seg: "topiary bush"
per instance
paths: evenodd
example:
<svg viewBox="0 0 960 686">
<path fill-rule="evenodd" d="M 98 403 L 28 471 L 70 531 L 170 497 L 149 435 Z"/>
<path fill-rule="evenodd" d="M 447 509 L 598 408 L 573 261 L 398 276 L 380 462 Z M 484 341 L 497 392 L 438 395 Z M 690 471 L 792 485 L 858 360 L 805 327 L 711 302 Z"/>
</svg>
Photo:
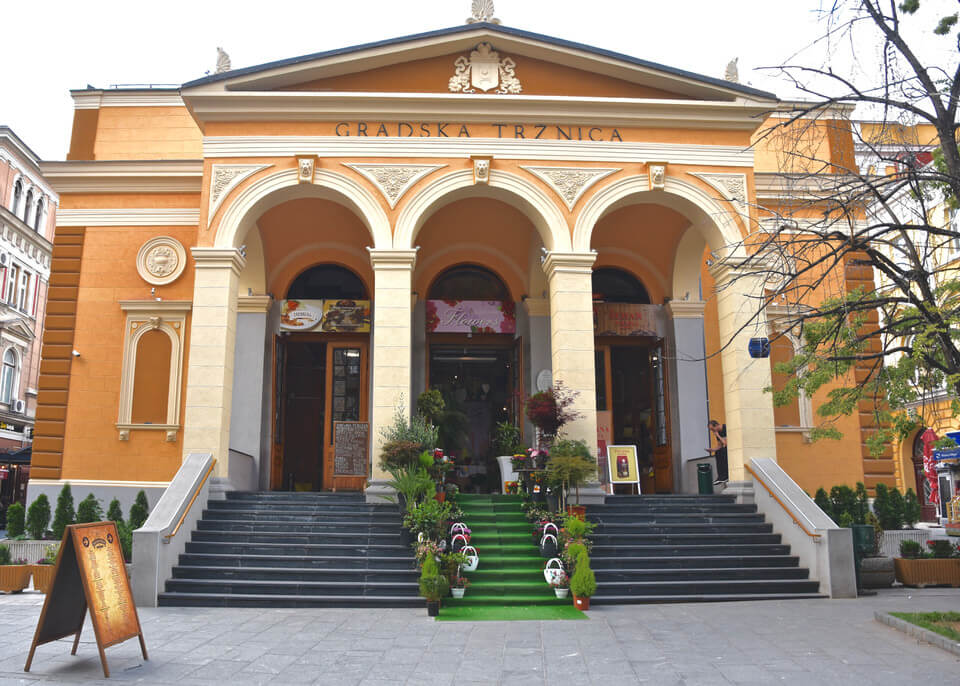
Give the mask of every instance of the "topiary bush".
<svg viewBox="0 0 960 686">
<path fill-rule="evenodd" d="M 7 534 L 9 538 L 16 538 L 22 536 L 25 531 L 25 516 L 26 514 L 24 506 L 20 503 L 12 503 L 7 510 Z"/>
<path fill-rule="evenodd" d="M 922 518 L 922 510 L 917 496 L 912 489 L 908 489 L 904 496 L 904 523 L 909 528 L 914 528 L 916 523 Z"/>
<path fill-rule="evenodd" d="M 146 521 L 149 515 L 149 505 L 145 491 L 141 489 L 137 495 L 134 503 L 131 507 L 128 519 L 131 531 L 141 528 Z"/>
<path fill-rule="evenodd" d="M 873 506 L 874 512 L 884 530 L 897 530 L 903 527 L 903 513 L 904 505 L 902 497 L 897 489 L 889 490 L 885 484 L 879 483 L 875 488 L 875 497 Z"/>
<path fill-rule="evenodd" d="M 109 505 L 106 517 L 107 520 L 112 521 L 118 524 L 123 521 L 122 509 L 118 499 L 114 498 Z"/>
<path fill-rule="evenodd" d="M 132 562 L 132 530 L 129 524 L 121 520 L 116 522 L 117 526 L 118 536 L 122 551 L 126 562 L 128 563 Z"/>
<path fill-rule="evenodd" d="M 4 566 L 12 564 L 11 554 L 8 546 L 0 543 L 0 566 Z"/>
<path fill-rule="evenodd" d="M 837 518 L 841 517 L 843 513 L 848 513 L 853 524 L 863 524 L 865 521 L 857 521 L 857 498 L 855 492 L 849 487 L 845 485 L 833 487 L 830 492 L 830 499 L 832 504 L 835 521 L 842 526 Z"/>
<path fill-rule="evenodd" d="M 71 488 L 69 483 L 65 483 L 62 488 L 58 496 L 52 529 L 54 537 L 61 540 L 66 526 L 75 523 L 76 517 L 74 509 L 74 502 Z"/>
<path fill-rule="evenodd" d="M 815 492 L 814 501 L 823 512 L 832 519 L 836 520 L 833 510 L 833 505 L 826 491 L 821 487 Z"/>
<path fill-rule="evenodd" d="M 594 573 L 590 566 L 589 555 L 583 550 L 579 555 L 577 559 L 574 573 L 570 580 L 570 585 L 571 593 L 578 597 L 590 597 L 595 593 L 597 586 Z"/>
<path fill-rule="evenodd" d="M 49 501 L 45 494 L 40 493 L 27 510 L 26 530 L 33 539 L 40 540 L 44 538 L 51 514 Z"/>
<path fill-rule="evenodd" d="M 103 520 L 103 511 L 98 499 L 91 492 L 84 500 L 80 502 L 77 508 L 77 523 L 88 523 L 99 522 Z"/>
</svg>

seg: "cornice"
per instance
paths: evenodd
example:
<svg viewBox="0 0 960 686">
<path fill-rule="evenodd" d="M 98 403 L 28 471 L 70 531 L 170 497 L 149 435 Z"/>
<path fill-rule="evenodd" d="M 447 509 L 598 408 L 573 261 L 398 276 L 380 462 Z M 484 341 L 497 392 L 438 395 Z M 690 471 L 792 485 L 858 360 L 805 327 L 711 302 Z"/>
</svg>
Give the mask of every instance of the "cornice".
<svg viewBox="0 0 960 686">
<path fill-rule="evenodd" d="M 245 258 L 237 248 L 193 247 L 190 249 L 194 260 L 196 269 L 214 269 L 231 268 L 238 274 L 242 271 L 246 263 Z"/>
<path fill-rule="evenodd" d="M 320 158 L 462 158 L 474 155 L 487 155 L 499 159 L 535 160 L 571 162 L 590 161 L 643 164 L 650 160 L 673 164 L 736 167 L 754 167 L 754 151 L 740 146 L 591 141 L 574 141 L 480 138 L 417 138 L 395 137 L 370 138 L 325 136 L 210 136 L 203 139 L 204 155 L 208 158 L 224 158 L 291 157 L 300 154 L 315 155 Z"/>
<path fill-rule="evenodd" d="M 203 160 L 147 160 L 143 161 L 61 161 L 41 163 L 41 169 L 46 179 L 58 193 L 200 193 L 202 188 Z"/>
<path fill-rule="evenodd" d="M 31 244 L 44 255 L 50 256 L 52 252 L 52 243 L 43 236 L 35 231 L 27 225 L 18 217 L 5 207 L 0 206 L 0 220 L 4 225 L 9 226 L 17 232 L 18 236 Z"/>
<path fill-rule="evenodd" d="M 375 270 L 412 270 L 415 263 L 419 248 L 394 250 L 395 249 L 377 249 L 368 247 L 371 264 Z"/>
<path fill-rule="evenodd" d="M 192 310 L 192 302 L 188 301 L 162 300 L 150 299 L 148 300 L 124 300 L 118 301 L 122 311 L 128 312 L 143 313 L 165 312 L 172 313 L 183 313 Z"/>
<path fill-rule="evenodd" d="M 254 313 L 261 314 L 268 311 L 274 299 L 269 295 L 254 295 L 250 296 L 238 296 L 238 313 Z"/>
<path fill-rule="evenodd" d="M 80 227 L 93 226 L 199 226 L 199 210 L 190 208 L 169 208 L 165 209 L 131 208 L 115 209 L 109 208 L 87 209 L 65 209 L 61 208 L 57 210 L 56 221 L 58 226 L 76 226 Z"/>
<path fill-rule="evenodd" d="M 75 109 L 97 109 L 103 107 L 158 107 L 183 106 L 184 102 L 180 95 L 178 88 L 159 88 L 155 89 L 111 89 L 107 90 L 95 89 L 77 90 L 71 91 Z"/>
<path fill-rule="evenodd" d="M 734 101 L 709 101 L 635 98 L 602 98 L 575 96 L 492 95 L 480 94 L 280 91 L 272 92 L 222 91 L 185 96 L 185 102 L 200 125 L 212 122 L 237 121 L 338 121 L 382 119 L 386 121 L 453 121 L 469 123 L 499 123 L 505 120 L 514 123 L 584 124 L 593 126 L 656 127 L 738 130 L 753 132 L 759 127 L 771 104 L 742 98 Z"/>
<path fill-rule="evenodd" d="M 685 301 L 678 300 L 667 303 L 666 308 L 673 319 L 702 319 L 704 315 L 704 311 L 706 303 L 702 301 Z"/>
<path fill-rule="evenodd" d="M 569 253 L 549 251 L 544 258 L 542 266 L 545 273 L 549 279 L 555 273 L 563 273 L 592 274 L 592 268 L 597 258 L 597 253 L 593 252 L 587 253 Z"/>
</svg>

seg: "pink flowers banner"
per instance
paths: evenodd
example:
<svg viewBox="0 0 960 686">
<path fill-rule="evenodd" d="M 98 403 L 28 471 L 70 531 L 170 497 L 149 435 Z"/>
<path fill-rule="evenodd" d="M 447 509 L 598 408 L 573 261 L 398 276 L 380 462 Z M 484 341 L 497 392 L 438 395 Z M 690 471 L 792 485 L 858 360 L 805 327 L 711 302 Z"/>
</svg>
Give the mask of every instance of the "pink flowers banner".
<svg viewBox="0 0 960 686">
<path fill-rule="evenodd" d="M 514 334 L 516 330 L 515 304 L 511 301 L 426 300 L 426 319 L 427 331 L 433 333 L 468 333 L 479 334 L 483 333 Z"/>
</svg>

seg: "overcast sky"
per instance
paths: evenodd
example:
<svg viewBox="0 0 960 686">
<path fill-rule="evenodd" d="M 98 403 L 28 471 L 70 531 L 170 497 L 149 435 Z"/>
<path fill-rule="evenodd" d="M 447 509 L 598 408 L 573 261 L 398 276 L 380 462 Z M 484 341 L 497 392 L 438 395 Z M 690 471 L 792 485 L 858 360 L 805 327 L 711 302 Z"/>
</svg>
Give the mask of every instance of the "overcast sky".
<svg viewBox="0 0 960 686">
<path fill-rule="evenodd" d="M 309 2 L 289 0 L 165 0 L 153 4 L 129 0 L 27 0 L 3 2 L 2 65 L 0 69 L 0 124 L 9 125 L 42 159 L 64 159 L 68 146 L 73 111 L 69 90 L 86 86 L 107 87 L 116 84 L 179 84 L 204 75 L 215 68 L 217 46 L 222 46 L 230 56 L 234 68 L 400 36 L 461 25 L 470 14 L 470 0 L 320 0 Z M 753 68 L 780 64 L 810 44 L 823 30 L 817 19 L 820 0 L 495 0 L 496 15 L 508 26 L 579 42 L 719 78 L 731 58 L 738 57 L 741 81 L 789 98 L 789 89 Z M 929 0 L 923 4 L 955 11 L 957 0 Z"/>
</svg>

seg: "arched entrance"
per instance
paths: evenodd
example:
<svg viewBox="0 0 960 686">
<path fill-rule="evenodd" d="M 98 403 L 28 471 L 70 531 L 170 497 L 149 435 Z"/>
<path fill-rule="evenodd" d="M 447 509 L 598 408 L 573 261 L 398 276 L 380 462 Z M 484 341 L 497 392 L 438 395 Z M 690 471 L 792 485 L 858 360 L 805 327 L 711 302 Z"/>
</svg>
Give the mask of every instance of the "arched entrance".
<svg viewBox="0 0 960 686">
<path fill-rule="evenodd" d="M 428 291 L 425 306 L 425 319 L 427 335 L 426 387 L 440 391 L 445 403 L 445 421 L 440 423 L 441 443 L 446 450 L 468 461 L 471 466 L 461 475 L 461 489 L 488 490 L 495 483 L 486 477 L 497 473 L 493 462 L 492 442 L 496 425 L 502 422 L 519 425 L 523 384 L 521 375 L 522 365 L 521 338 L 516 338 L 516 312 L 514 302 L 504 281 L 490 269 L 476 264 L 459 264 L 445 270 L 435 278 Z"/>
<path fill-rule="evenodd" d="M 913 438 L 911 460 L 913 471 L 914 488 L 921 506 L 921 520 L 927 522 L 937 522 L 937 505 L 930 503 L 931 487 L 924 470 L 924 446 L 923 435 L 927 429 L 922 427 Z M 910 488 L 908 480 L 906 487 Z"/>
<path fill-rule="evenodd" d="M 368 415 L 368 370 L 370 318 L 369 290 L 360 277 L 350 269 L 336 264 L 319 264 L 302 271 L 291 283 L 280 306 L 279 334 L 275 343 L 274 393 L 273 403 L 275 419 L 270 484 L 274 490 L 361 490 L 367 478 L 365 461 L 352 470 L 335 459 L 335 441 L 339 424 L 364 423 Z"/>
<path fill-rule="evenodd" d="M 636 445 L 640 469 L 641 491 L 645 493 L 672 491 L 673 483 L 662 339 L 658 334 L 656 306 L 652 306 L 648 290 L 636 276 L 625 270 L 614 267 L 598 267 L 593 271 L 592 280 L 595 326 L 595 364 L 598 441 L 608 445 Z M 614 489 L 627 489 L 623 484 Z"/>
</svg>

